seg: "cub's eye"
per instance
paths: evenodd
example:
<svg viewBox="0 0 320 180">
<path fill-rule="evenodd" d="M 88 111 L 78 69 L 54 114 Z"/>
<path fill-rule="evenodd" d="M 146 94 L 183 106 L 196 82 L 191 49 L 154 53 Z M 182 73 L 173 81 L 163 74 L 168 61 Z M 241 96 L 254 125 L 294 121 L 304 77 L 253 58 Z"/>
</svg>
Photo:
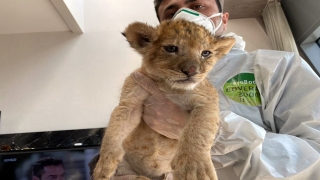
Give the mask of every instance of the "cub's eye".
<svg viewBox="0 0 320 180">
<path fill-rule="evenodd" d="M 210 51 L 204 50 L 206 51 L 202 51 L 201 55 L 204 59 L 205 58 L 209 57 L 212 53 Z"/>
<path fill-rule="evenodd" d="M 170 46 L 164 46 L 165 51 L 169 53 L 177 52 L 178 51 L 178 47 L 176 46 L 168 45 Z"/>
</svg>

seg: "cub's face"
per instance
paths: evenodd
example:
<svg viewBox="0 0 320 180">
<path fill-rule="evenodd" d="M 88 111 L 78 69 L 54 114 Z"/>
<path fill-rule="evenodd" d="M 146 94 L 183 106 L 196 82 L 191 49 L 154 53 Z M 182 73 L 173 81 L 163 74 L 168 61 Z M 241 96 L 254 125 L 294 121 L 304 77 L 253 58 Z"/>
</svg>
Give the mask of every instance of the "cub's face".
<svg viewBox="0 0 320 180">
<path fill-rule="evenodd" d="M 131 46 L 143 56 L 142 70 L 146 72 L 146 75 L 152 78 L 156 81 L 162 82 L 174 89 L 191 90 L 195 88 L 199 82 L 201 82 L 217 61 L 231 49 L 235 40 L 232 38 L 220 38 L 212 36 L 205 28 L 194 23 L 183 20 L 169 20 L 161 23 L 158 27 L 154 28 L 142 23 L 134 23 L 128 26 L 124 34 Z"/>
</svg>

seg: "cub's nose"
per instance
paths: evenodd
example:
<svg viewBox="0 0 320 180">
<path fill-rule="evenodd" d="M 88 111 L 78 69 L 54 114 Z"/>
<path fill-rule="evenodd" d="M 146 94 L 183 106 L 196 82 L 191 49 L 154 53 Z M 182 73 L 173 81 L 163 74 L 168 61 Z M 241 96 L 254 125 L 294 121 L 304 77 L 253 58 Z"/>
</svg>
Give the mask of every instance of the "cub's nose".
<svg viewBox="0 0 320 180">
<path fill-rule="evenodd" d="M 192 65 L 186 68 L 181 69 L 182 72 L 189 77 L 196 75 L 198 72 L 198 68 L 194 65 Z"/>
</svg>

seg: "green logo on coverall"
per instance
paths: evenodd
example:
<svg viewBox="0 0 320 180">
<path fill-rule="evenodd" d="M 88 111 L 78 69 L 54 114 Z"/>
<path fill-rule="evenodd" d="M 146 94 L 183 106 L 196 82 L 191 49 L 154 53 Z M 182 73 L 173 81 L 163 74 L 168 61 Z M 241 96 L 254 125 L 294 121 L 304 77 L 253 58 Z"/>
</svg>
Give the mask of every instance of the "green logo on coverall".
<svg viewBox="0 0 320 180">
<path fill-rule="evenodd" d="M 254 74 L 250 73 L 241 73 L 228 80 L 224 85 L 223 88 L 224 94 L 230 99 L 239 103 L 246 105 L 253 106 L 257 106 L 261 105 L 260 93 L 256 85 L 255 81 Z"/>
</svg>

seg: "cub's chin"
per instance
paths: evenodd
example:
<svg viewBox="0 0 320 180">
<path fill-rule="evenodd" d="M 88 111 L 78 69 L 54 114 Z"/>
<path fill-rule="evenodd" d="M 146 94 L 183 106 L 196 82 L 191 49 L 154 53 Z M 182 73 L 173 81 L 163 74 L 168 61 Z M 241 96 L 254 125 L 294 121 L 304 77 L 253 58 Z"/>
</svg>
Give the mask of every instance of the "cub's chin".
<svg viewBox="0 0 320 180">
<path fill-rule="evenodd" d="M 173 89 L 186 90 L 193 90 L 197 85 L 199 83 L 191 80 L 179 80 L 177 81 L 172 81 L 168 82 L 169 86 Z"/>
</svg>

